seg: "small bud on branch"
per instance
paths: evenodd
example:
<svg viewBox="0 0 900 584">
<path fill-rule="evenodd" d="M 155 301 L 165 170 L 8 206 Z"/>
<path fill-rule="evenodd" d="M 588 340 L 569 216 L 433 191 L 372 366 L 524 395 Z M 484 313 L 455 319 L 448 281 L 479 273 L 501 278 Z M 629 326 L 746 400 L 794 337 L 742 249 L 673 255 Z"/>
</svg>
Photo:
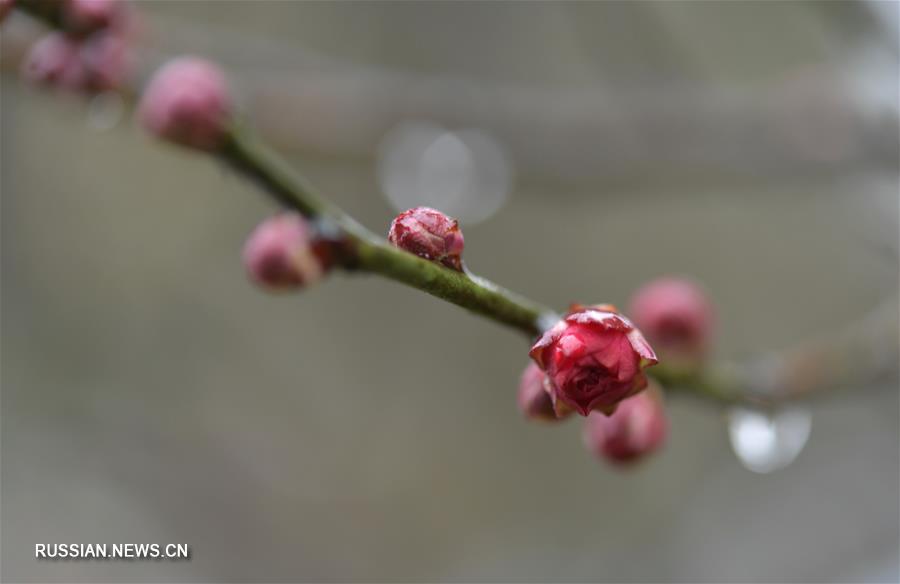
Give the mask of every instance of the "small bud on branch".
<svg viewBox="0 0 900 584">
<path fill-rule="evenodd" d="M 464 246 L 464 239 L 457 221 L 438 211 L 427 207 L 416 207 L 401 213 L 392 221 L 387 240 L 397 247 L 427 260 L 437 262 L 449 268 L 459 271 L 463 270 L 461 256 Z"/>
<path fill-rule="evenodd" d="M 668 430 L 668 423 L 664 408 L 662 394 L 654 384 L 648 389 L 621 402 L 615 412 L 610 417 L 597 412 L 591 413 L 585 421 L 583 437 L 586 448 L 597 457 L 617 465 L 631 464 L 658 450 L 664 444 Z"/>
<path fill-rule="evenodd" d="M 179 57 L 165 64 L 152 78 L 145 91 L 139 106 L 138 115 L 145 128 L 158 137 L 183 146 L 208 151 L 216 150 L 224 141 L 231 113 L 232 101 L 229 88 L 223 72 L 211 62 L 195 57 Z"/>
<path fill-rule="evenodd" d="M 523 372 L 520 381 L 517 402 L 519 409 L 524 416 L 531 419 L 542 421 L 556 422 L 568 416 L 573 410 L 568 409 L 558 415 L 554 407 L 547 384 L 546 374 L 532 361 Z"/>
<path fill-rule="evenodd" d="M 244 246 L 243 255 L 244 263 L 251 278 L 260 285 L 271 290 L 286 290 L 310 285 L 318 281 L 331 268 L 331 256 L 328 244 L 315 236 L 312 226 L 300 215 L 294 212 L 286 212 L 263 221 L 252 233 Z"/>
<path fill-rule="evenodd" d="M 33 83 L 50 87 L 59 87 L 67 89 L 75 89 L 83 84 L 84 71 L 78 57 L 78 48 L 75 42 L 62 33 L 54 32 L 46 35 L 35 43 L 29 50 L 21 67 L 22 76 L 27 80 Z"/>
<path fill-rule="evenodd" d="M 89 93 L 122 89 L 128 81 L 134 68 L 133 58 L 129 43 L 119 32 L 102 32 L 93 35 L 82 43 L 79 52 L 79 58 L 85 71 L 85 77 L 81 90 Z"/>
<path fill-rule="evenodd" d="M 645 284 L 632 297 L 629 313 L 635 323 L 644 333 L 646 337 L 664 357 L 687 367 L 698 367 L 706 355 L 709 345 L 714 317 L 712 305 L 702 288 L 694 282 L 682 278 L 664 277 Z"/>
</svg>

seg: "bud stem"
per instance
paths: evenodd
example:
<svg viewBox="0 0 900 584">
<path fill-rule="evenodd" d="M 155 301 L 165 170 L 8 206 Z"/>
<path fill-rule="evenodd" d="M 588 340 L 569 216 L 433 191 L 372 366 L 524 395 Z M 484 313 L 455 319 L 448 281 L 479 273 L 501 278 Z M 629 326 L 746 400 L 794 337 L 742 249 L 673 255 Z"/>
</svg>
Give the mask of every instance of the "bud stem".
<svg viewBox="0 0 900 584">
<path fill-rule="evenodd" d="M 327 214 L 340 215 L 340 211 L 330 207 L 308 182 L 298 175 L 278 156 L 258 141 L 250 139 L 248 133 L 233 125 L 227 132 L 219 154 L 231 166 L 260 186 L 280 204 L 296 210 L 308 218 L 316 218 Z"/>
<path fill-rule="evenodd" d="M 395 280 L 519 330 L 530 336 L 537 336 L 541 331 L 542 315 L 551 311 L 515 295 L 483 279 L 459 272 L 423 259 L 389 245 L 385 242 L 359 240 L 356 247 L 357 257 L 360 268 Z"/>
</svg>

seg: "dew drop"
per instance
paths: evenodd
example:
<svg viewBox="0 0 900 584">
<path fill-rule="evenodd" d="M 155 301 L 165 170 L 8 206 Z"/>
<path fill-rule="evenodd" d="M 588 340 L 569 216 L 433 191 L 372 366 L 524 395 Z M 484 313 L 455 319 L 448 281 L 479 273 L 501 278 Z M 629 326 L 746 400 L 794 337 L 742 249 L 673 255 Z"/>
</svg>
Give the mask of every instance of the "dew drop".
<svg viewBox="0 0 900 584">
<path fill-rule="evenodd" d="M 772 412 L 757 409 L 743 408 L 735 408 L 730 411 L 728 418 L 730 442 L 737 457 L 746 468 L 756 473 L 769 473 L 786 467 L 794 461 L 803 449 L 808 440 L 811 428 L 811 413 L 808 409 L 792 406 Z"/>
<path fill-rule="evenodd" d="M 120 123 L 124 116 L 125 112 L 125 104 L 123 98 L 118 94 L 114 92 L 105 92 L 93 96 L 88 104 L 87 115 L 87 125 L 94 130 L 101 132 L 110 130 L 114 128 Z"/>
</svg>

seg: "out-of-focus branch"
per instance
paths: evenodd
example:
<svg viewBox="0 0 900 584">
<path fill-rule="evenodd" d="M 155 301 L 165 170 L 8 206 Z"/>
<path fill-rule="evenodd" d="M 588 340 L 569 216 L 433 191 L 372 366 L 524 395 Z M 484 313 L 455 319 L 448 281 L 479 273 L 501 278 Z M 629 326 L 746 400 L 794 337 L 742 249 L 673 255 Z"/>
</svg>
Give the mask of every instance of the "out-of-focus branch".
<svg viewBox="0 0 900 584">
<path fill-rule="evenodd" d="M 858 388 L 870 382 L 897 372 L 900 353 L 900 299 L 893 295 L 862 317 L 843 328 L 785 349 L 740 363 L 711 365 L 699 374 L 669 369 L 664 363 L 651 372 L 669 388 L 722 402 L 747 403 L 769 406 L 779 403 L 821 396 L 832 390 Z"/>
<path fill-rule="evenodd" d="M 370 157 L 388 130 L 405 119 L 418 118 L 457 127 L 477 127 L 494 135 L 508 150 L 521 174 L 557 180 L 605 180 L 652 176 L 662 180 L 673 175 L 716 176 L 796 175 L 864 170 L 895 170 L 898 151 L 895 129 L 899 120 L 896 101 L 874 99 L 846 74 L 859 68 L 809 67 L 760 86 L 678 84 L 669 82 L 586 86 L 542 86 L 413 73 L 387 67 L 365 66 L 321 56 L 292 45 L 280 46 L 271 39 L 255 39 L 243 30 L 240 37 L 193 23 L 159 17 L 144 37 L 142 70 L 154 67 L 159 59 L 199 43 L 237 65 L 230 68 L 242 83 L 247 115 L 262 136 L 281 150 L 300 150 L 338 156 Z M 896 80 L 888 78 L 874 81 L 895 90 Z"/>
<path fill-rule="evenodd" d="M 800 399 L 829 390 L 854 388 L 865 382 L 897 371 L 900 348 L 900 299 L 893 295 L 859 320 L 829 335 L 817 338 L 748 363 L 744 368 L 748 383 L 747 391 L 763 399 Z"/>
<path fill-rule="evenodd" d="M 642 176 L 670 177 L 674 175 L 737 176 L 787 175 L 895 168 L 897 153 L 895 133 L 897 111 L 873 109 L 856 97 L 847 82 L 828 70 L 807 70 L 764 89 L 683 86 L 665 83 L 640 87 L 548 88 L 520 87 L 461 79 L 440 79 L 397 72 L 369 72 L 338 70 L 325 73 L 313 71 L 291 76 L 255 74 L 249 109 L 263 132 L 280 146 L 340 155 L 366 156 L 375 150 L 387 130 L 410 117 L 443 123 L 451 127 L 475 127 L 489 132 L 507 147 L 517 167 L 526 174 L 556 180 L 604 180 Z"/>
</svg>

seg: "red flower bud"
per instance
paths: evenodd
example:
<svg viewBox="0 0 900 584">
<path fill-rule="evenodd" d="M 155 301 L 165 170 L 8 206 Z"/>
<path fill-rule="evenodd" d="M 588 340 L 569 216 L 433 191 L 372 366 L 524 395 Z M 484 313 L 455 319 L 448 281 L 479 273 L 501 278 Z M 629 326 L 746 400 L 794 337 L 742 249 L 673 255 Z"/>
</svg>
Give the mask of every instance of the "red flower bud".
<svg viewBox="0 0 900 584">
<path fill-rule="evenodd" d="M 518 406 L 522 414 L 531 419 L 546 421 L 556 421 L 566 417 L 572 412 L 568 409 L 558 415 L 555 410 L 546 382 L 546 374 L 534 363 L 529 363 L 521 376 L 517 400 Z"/>
<path fill-rule="evenodd" d="M 648 384 L 642 369 L 657 363 L 656 355 L 640 333 L 629 320 L 618 314 L 611 305 L 592 307 L 573 307 L 573 311 L 542 335 L 531 349 L 530 356 L 547 375 L 551 398 L 558 413 L 565 407 L 570 407 L 586 417 L 592 410 L 598 409 L 608 414 L 614 411 L 618 403 L 645 388 Z"/>
<path fill-rule="evenodd" d="M 632 463 L 657 450 L 664 444 L 668 429 L 668 424 L 663 405 L 661 393 L 654 387 L 622 401 L 610 417 L 598 412 L 591 413 L 585 422 L 583 437 L 586 448 L 599 458 L 603 458 L 614 464 L 625 464 Z"/>
<path fill-rule="evenodd" d="M 145 90 L 138 112 L 140 120 L 147 130 L 159 137 L 181 145 L 211 151 L 220 145 L 225 135 L 227 122 L 231 112 L 231 96 L 224 74 L 217 66 L 200 58 L 180 57 L 169 62 L 156 73 Z"/>
<path fill-rule="evenodd" d="M 249 275 L 256 283 L 273 290 L 285 290 L 309 285 L 320 279 L 331 268 L 331 261 L 327 243 L 313 236 L 311 227 L 303 217 L 296 213 L 286 212 L 268 219 L 261 223 L 251 234 L 245 244 L 243 252 L 243 259 Z"/>
<path fill-rule="evenodd" d="M 457 221 L 438 211 L 427 207 L 416 207 L 399 214 L 392 222 L 388 236 L 389 241 L 395 246 L 425 259 L 438 262 L 454 270 L 462 271 L 461 255 L 464 247 L 464 240 Z"/>
<path fill-rule="evenodd" d="M 688 280 L 670 277 L 664 277 L 645 284 L 633 295 L 630 308 L 630 313 L 635 322 L 644 332 L 650 341 L 668 356 L 684 361 L 695 362 L 703 358 L 708 346 L 714 317 L 711 303 L 703 290 L 696 284 Z"/>
</svg>

